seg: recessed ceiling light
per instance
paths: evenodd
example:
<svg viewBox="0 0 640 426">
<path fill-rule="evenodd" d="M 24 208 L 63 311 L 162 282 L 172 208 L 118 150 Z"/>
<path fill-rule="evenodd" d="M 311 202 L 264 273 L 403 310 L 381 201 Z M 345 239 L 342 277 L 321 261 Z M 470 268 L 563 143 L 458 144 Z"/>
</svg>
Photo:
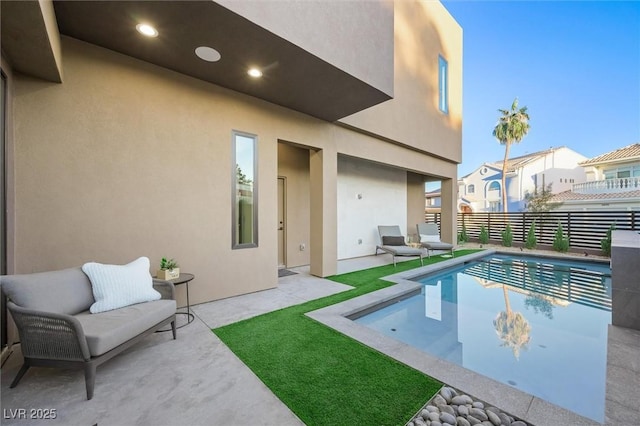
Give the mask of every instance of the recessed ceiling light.
<svg viewBox="0 0 640 426">
<path fill-rule="evenodd" d="M 252 68 L 248 70 L 248 74 L 252 77 L 257 78 L 261 77 L 263 74 L 259 69 L 255 68 Z"/>
<path fill-rule="evenodd" d="M 216 50 L 210 47 L 204 46 L 200 46 L 195 49 L 195 54 L 201 59 L 205 61 L 212 62 L 217 62 L 221 57 L 220 53 Z"/>
<path fill-rule="evenodd" d="M 151 37 L 156 37 L 158 36 L 158 32 L 155 28 L 148 24 L 144 24 L 143 23 L 136 25 L 136 27 L 137 31 L 146 36 Z"/>
</svg>

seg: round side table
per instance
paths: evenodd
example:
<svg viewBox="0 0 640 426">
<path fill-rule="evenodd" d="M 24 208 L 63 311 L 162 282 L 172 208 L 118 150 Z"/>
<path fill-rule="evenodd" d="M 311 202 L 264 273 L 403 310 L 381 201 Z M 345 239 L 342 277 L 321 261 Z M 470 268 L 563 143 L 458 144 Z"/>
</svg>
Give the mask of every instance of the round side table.
<svg viewBox="0 0 640 426">
<path fill-rule="evenodd" d="M 174 279 L 166 280 L 172 282 L 176 286 L 184 284 L 186 287 L 186 295 L 187 301 L 186 312 L 180 311 L 181 310 L 176 311 L 176 315 L 187 315 L 187 322 L 184 324 L 176 328 L 178 329 L 184 327 L 193 322 L 195 317 L 190 308 L 189 293 L 189 283 L 196 277 L 192 274 L 188 273 L 180 273 L 179 277 Z M 158 330 L 161 331 L 171 331 L 169 330 Z M 184 309 L 183 307 L 178 309 Z"/>
</svg>

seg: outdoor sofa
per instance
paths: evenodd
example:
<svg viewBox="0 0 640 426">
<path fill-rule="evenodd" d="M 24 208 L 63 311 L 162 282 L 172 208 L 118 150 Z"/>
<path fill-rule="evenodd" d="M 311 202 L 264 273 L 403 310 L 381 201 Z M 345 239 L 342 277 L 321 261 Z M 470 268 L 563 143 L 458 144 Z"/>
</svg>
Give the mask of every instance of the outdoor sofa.
<svg viewBox="0 0 640 426">
<path fill-rule="evenodd" d="M 87 399 L 92 400 L 97 366 L 117 355 L 152 333 L 170 324 L 174 340 L 176 336 L 175 314 L 176 310 L 175 291 L 173 282 L 152 279 L 149 270 L 149 259 L 142 257 L 126 265 L 105 265 L 91 263 L 75 268 L 39 273 L 2 276 L 0 282 L 2 292 L 8 297 L 7 306 L 17 326 L 24 363 L 10 386 L 15 387 L 31 366 L 76 369 L 84 370 Z"/>
</svg>

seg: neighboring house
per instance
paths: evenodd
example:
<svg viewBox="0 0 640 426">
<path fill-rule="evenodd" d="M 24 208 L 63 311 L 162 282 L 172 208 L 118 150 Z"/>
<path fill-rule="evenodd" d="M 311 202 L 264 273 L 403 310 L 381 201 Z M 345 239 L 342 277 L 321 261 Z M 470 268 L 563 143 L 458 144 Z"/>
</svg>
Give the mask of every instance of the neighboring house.
<svg viewBox="0 0 640 426">
<path fill-rule="evenodd" d="M 513 212 L 526 210 L 525 195 L 551 184 L 553 193 L 561 192 L 570 188 L 574 183 L 583 181 L 585 176 L 584 170 L 577 164 L 587 158 L 566 147 L 559 147 L 518 157 L 510 158 L 508 162 L 506 183 L 507 187 L 508 211 Z M 501 187 L 502 169 L 503 161 L 489 163 L 485 163 L 473 172 L 463 177 L 458 180 L 458 211 L 465 212 L 497 212 L 502 211 Z"/>
<path fill-rule="evenodd" d="M 441 189 L 437 189 L 431 191 L 425 192 L 425 213 L 441 213 Z"/>
<path fill-rule="evenodd" d="M 597 210 L 633 210 L 640 211 L 640 143 L 636 143 L 595 157 L 579 163 L 585 169 L 586 181 L 574 184 L 572 190 L 556 194 L 551 201 L 564 203 L 557 210 L 580 210 L 584 211 Z"/>
<path fill-rule="evenodd" d="M 151 259 L 153 271 L 162 256 L 177 259 L 182 271 L 196 274 L 190 289 L 191 304 L 277 287 L 277 267 L 309 265 L 312 275 L 335 275 L 339 259 L 373 254 L 378 240 L 377 225 L 400 225 L 406 234 L 415 233 L 415 224 L 424 220 L 424 182 L 442 182 L 442 240 L 455 241 L 457 165 L 461 162 L 462 84 L 462 29 L 439 2 L 418 1 L 301 2 L 293 1 L 263 2 L 232 0 L 191 2 L 91 1 L 54 2 L 43 0 L 26 2 L 0 1 L 2 20 L 2 147 L 2 165 L 7 191 L 2 200 L 2 273 L 25 273 L 77 266 L 89 261 L 122 264 L 143 255 Z M 156 25 L 157 36 L 148 38 L 135 30 L 140 23 Z M 184 286 L 177 289 L 179 304 L 184 304 Z"/>
</svg>

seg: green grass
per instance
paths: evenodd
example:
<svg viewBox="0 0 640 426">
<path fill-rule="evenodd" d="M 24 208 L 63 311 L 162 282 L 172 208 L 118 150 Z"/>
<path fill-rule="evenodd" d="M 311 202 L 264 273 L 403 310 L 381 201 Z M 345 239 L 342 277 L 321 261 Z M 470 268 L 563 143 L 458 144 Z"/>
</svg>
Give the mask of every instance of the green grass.
<svg viewBox="0 0 640 426">
<path fill-rule="evenodd" d="M 418 260 L 398 263 L 396 268 L 391 265 L 329 277 L 330 280 L 354 286 L 352 290 L 272 312 L 212 330 L 302 421 L 309 425 L 340 425 L 355 424 L 402 425 L 442 386 L 439 382 L 305 316 L 305 313 L 392 285 L 379 278 L 421 266 Z M 425 264 L 435 263 L 444 259 L 438 256 L 425 260 Z M 456 255 L 468 254 L 479 250 L 456 251 Z"/>
</svg>

